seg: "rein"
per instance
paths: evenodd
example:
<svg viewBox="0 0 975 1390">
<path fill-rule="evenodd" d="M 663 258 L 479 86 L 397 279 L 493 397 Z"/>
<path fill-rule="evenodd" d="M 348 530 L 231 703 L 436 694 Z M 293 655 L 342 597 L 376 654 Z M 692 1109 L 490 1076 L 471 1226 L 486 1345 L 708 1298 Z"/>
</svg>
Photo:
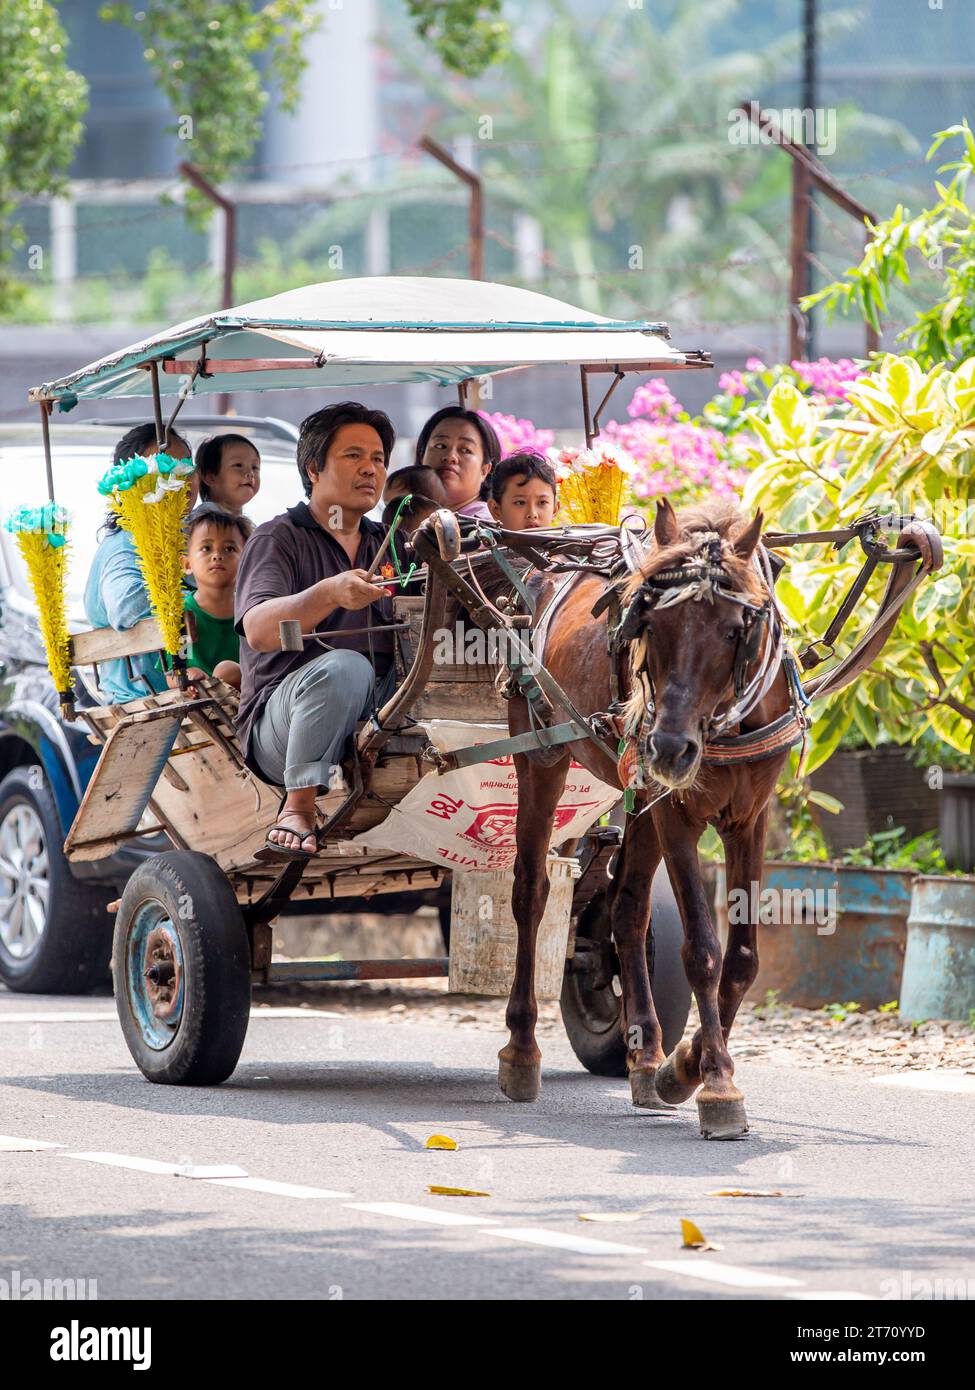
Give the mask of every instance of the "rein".
<svg viewBox="0 0 975 1390">
<path fill-rule="evenodd" d="M 525 697 L 534 733 L 519 738 L 535 741 L 537 748 L 585 737 L 616 761 L 627 799 L 633 796 L 624 762 L 642 764 L 641 752 L 654 714 L 653 689 L 646 668 L 646 648 L 633 664 L 645 698 L 624 715 L 620 684 L 621 647 L 648 640 L 648 612 L 687 601 L 713 602 L 716 595 L 741 606 L 743 622 L 735 653 L 731 705 L 706 721 L 703 762 L 715 765 L 753 762 L 776 755 L 804 739 L 810 702 L 841 690 L 867 668 L 882 648 L 901 608 L 926 576 L 942 566 L 941 537 L 930 523 L 909 517 L 882 517 L 874 512 L 844 528 L 825 532 L 765 533 L 752 558 L 766 591 L 763 602 L 739 590 L 721 563 L 722 537 L 704 532 L 695 556 L 643 580 L 624 611 L 620 601 L 620 585 L 639 571 L 646 554 L 642 541 L 647 527 L 588 525 L 510 532 L 494 523 L 475 522 L 453 563 L 443 556 L 435 539 L 421 528 L 414 540 L 415 549 L 479 627 L 504 626 L 512 639 L 516 659 L 509 661 L 505 694 Z M 812 640 L 796 659 L 787 643 L 784 623 L 774 599 L 774 579 L 784 562 L 771 549 L 799 544 L 831 543 L 838 549 L 857 538 L 867 558 L 822 639 Z M 607 711 L 584 716 L 543 666 L 547 628 L 577 579 L 588 573 L 609 581 L 590 611 L 594 618 L 606 611 L 611 703 Z M 874 569 L 883 562 L 892 568 L 874 621 L 848 654 L 804 687 L 800 674 L 834 655 L 836 639 L 855 608 Z M 740 732 L 740 723 L 760 704 L 783 668 L 787 677 L 790 706 L 783 716 L 757 729 Z M 489 552 L 512 588 L 511 598 L 497 606 L 479 584 L 470 561 L 476 551 Z M 530 571 L 563 577 L 538 613 L 527 583 Z M 881 529 L 899 530 L 902 544 L 891 550 L 880 538 Z M 569 723 L 548 728 L 556 706 L 568 711 Z M 528 562 L 529 572 L 515 573 L 504 552 Z M 467 559 L 468 579 L 461 575 L 457 560 Z"/>
</svg>

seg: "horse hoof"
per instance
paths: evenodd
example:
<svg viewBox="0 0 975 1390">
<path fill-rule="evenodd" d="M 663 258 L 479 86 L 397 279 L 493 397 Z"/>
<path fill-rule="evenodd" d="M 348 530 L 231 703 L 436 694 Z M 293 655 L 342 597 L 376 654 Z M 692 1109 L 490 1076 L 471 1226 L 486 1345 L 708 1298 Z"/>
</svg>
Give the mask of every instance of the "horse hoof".
<svg viewBox="0 0 975 1390">
<path fill-rule="evenodd" d="M 538 1099 L 541 1083 L 541 1068 L 539 1063 L 517 1065 L 502 1059 L 499 1065 L 498 1082 L 501 1090 L 509 1100 L 516 1102 L 533 1102 Z"/>
<path fill-rule="evenodd" d="M 700 1095 L 697 1100 L 701 1134 L 707 1139 L 735 1139 L 744 1137 L 748 1132 L 748 1125 L 744 1102 L 742 1096 L 716 1096 Z"/>
<path fill-rule="evenodd" d="M 641 1069 L 631 1071 L 629 1075 L 631 1090 L 632 1104 L 636 1107 L 652 1110 L 663 1111 L 670 1111 L 674 1108 L 660 1099 L 655 1086 L 655 1073 L 650 1071 Z"/>
<path fill-rule="evenodd" d="M 699 1080 L 688 1078 L 686 1063 L 690 1053 L 690 1046 L 680 1043 L 672 1055 L 659 1066 L 655 1075 L 655 1090 L 659 1099 L 669 1105 L 678 1105 L 690 1099 L 700 1084 Z"/>
</svg>

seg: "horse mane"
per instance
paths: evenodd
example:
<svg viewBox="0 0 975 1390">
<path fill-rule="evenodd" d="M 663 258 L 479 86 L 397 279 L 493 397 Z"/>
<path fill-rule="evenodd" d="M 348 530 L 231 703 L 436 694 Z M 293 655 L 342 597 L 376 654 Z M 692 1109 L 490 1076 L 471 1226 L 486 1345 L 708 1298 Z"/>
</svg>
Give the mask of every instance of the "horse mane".
<svg viewBox="0 0 975 1390">
<path fill-rule="evenodd" d="M 736 590 L 762 602 L 766 596 L 751 558 L 743 559 L 734 551 L 734 542 L 751 524 L 752 518 L 733 501 L 715 499 L 683 510 L 677 514 L 680 537 L 670 545 L 662 546 L 656 544 L 646 552 L 636 572 L 627 578 L 622 587 L 623 600 L 628 602 L 646 581 L 662 571 L 678 567 L 697 555 L 705 535 L 717 535 L 721 541 L 721 566 L 735 583 Z"/>
</svg>

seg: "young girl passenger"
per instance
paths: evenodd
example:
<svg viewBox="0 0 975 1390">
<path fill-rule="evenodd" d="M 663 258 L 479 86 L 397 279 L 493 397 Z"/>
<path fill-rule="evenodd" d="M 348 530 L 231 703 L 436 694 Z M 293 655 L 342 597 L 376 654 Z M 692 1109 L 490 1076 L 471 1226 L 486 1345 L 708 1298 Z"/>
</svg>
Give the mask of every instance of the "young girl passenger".
<svg viewBox="0 0 975 1390">
<path fill-rule="evenodd" d="M 210 502 L 224 512 L 240 516 L 244 507 L 253 500 L 260 488 L 261 461 L 259 452 L 253 443 L 242 435 L 233 433 L 210 436 L 198 446 L 195 458 L 196 468 L 200 481 L 200 498 L 202 502 Z"/>
</svg>

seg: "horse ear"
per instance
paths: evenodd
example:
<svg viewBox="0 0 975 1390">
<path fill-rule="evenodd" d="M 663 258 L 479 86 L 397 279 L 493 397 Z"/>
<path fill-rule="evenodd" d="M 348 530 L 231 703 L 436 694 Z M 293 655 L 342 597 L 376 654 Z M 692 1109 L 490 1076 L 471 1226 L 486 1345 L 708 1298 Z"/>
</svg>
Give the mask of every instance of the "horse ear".
<svg viewBox="0 0 975 1390">
<path fill-rule="evenodd" d="M 761 537 L 764 521 L 763 512 L 759 510 L 746 530 L 736 537 L 733 543 L 733 551 L 739 558 L 747 560 L 752 554 Z"/>
<path fill-rule="evenodd" d="M 675 543 L 679 538 L 679 527 L 676 514 L 668 498 L 664 497 L 657 500 L 657 509 L 654 524 L 654 534 L 658 546 L 662 547 Z"/>
</svg>

